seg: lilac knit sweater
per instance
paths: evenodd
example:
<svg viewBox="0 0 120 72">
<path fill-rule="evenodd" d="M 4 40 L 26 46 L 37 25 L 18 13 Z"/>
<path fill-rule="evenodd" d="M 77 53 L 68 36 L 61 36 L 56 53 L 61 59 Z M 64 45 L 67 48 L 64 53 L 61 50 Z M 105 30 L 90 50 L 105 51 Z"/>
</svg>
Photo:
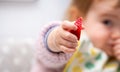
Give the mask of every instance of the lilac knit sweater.
<svg viewBox="0 0 120 72">
<path fill-rule="evenodd" d="M 46 33 L 47 35 L 49 31 L 56 26 L 60 24 L 60 22 L 53 22 L 47 25 L 48 26 L 43 27 L 40 33 L 40 35 L 39 39 L 37 43 L 37 47 L 35 49 L 35 57 L 36 61 L 35 64 L 34 64 L 31 72 L 62 72 L 63 70 L 65 65 L 71 56 L 73 54 L 59 53 L 54 53 L 50 52 L 47 48 L 47 45 L 45 41 Z"/>
</svg>

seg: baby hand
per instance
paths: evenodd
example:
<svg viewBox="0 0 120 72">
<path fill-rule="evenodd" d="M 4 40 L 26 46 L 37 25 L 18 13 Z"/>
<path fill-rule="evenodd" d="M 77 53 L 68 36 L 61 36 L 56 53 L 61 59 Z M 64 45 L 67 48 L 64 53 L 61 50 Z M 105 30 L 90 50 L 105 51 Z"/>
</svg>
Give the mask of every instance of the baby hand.
<svg viewBox="0 0 120 72">
<path fill-rule="evenodd" d="M 115 46 L 113 48 L 114 54 L 117 60 L 118 59 L 120 62 L 120 37 L 119 39 L 115 41 Z"/>
<path fill-rule="evenodd" d="M 67 53 L 74 52 L 75 51 L 78 44 L 77 45 L 78 40 L 76 35 L 73 34 L 69 31 L 76 30 L 77 30 L 77 26 L 76 26 L 71 22 L 67 21 L 63 21 L 65 22 L 61 22 L 63 23 L 58 27 L 53 30 L 48 37 L 48 45 L 51 50 L 55 52 L 63 51 L 63 52 Z"/>
</svg>

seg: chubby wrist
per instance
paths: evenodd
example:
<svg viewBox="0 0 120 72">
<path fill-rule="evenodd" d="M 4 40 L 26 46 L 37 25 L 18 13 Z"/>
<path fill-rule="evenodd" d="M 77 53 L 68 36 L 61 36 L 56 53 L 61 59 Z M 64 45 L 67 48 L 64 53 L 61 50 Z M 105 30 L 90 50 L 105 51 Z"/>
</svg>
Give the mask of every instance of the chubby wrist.
<svg viewBox="0 0 120 72">
<path fill-rule="evenodd" d="M 47 43 L 49 50 L 51 50 L 53 52 L 62 52 L 59 48 L 59 47 L 60 46 L 56 45 L 55 40 L 56 39 L 55 35 L 57 31 L 57 28 L 59 27 L 56 27 L 53 29 L 52 30 L 49 34 L 47 39 Z"/>
</svg>

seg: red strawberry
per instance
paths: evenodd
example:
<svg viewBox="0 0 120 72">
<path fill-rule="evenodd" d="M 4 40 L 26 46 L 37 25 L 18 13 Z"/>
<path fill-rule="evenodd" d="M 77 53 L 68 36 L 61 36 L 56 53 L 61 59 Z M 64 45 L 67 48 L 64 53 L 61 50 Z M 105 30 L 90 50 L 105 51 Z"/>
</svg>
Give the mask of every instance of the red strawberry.
<svg viewBox="0 0 120 72">
<path fill-rule="evenodd" d="M 77 19 L 74 24 L 77 26 L 77 30 L 75 31 L 72 30 L 71 33 L 75 34 L 77 37 L 79 41 L 80 37 L 81 31 L 83 29 L 82 24 L 82 17 L 81 17 Z"/>
</svg>

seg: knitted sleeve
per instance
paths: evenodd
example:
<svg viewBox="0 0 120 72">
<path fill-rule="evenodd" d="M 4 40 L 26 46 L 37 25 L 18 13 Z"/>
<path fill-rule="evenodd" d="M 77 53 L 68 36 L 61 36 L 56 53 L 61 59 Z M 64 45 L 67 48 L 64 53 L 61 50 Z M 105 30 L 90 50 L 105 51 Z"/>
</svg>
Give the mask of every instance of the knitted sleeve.
<svg viewBox="0 0 120 72">
<path fill-rule="evenodd" d="M 47 33 L 48 35 L 49 30 L 50 30 L 55 27 L 60 25 L 60 22 L 53 22 L 47 25 L 48 26 L 43 27 L 40 33 L 39 40 L 37 42 L 37 46 L 35 50 L 37 60 L 43 63 L 45 66 L 53 68 L 64 66 L 67 62 L 71 56 L 73 54 L 61 53 L 54 53 L 48 50 L 48 48 L 46 42 L 45 43 L 46 37 L 45 39 L 46 35 Z"/>
</svg>

